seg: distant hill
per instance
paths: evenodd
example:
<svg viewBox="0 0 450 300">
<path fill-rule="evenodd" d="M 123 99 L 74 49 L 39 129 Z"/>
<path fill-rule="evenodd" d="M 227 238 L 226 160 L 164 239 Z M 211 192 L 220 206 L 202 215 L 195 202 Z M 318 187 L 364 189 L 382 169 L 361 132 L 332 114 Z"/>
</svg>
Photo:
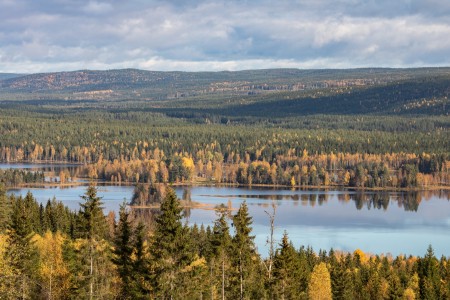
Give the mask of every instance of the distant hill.
<svg viewBox="0 0 450 300">
<path fill-rule="evenodd" d="M 45 73 L 24 75 L 12 74 L 0 74 L 0 100 L 7 101 L 27 100 L 32 101 L 78 101 L 116 101 L 115 107 L 126 107 L 130 109 L 162 112 L 174 116 L 186 118 L 210 115 L 232 117 L 291 117 L 315 114 L 439 114 L 448 115 L 449 111 L 448 99 L 450 95 L 450 68 L 387 69 L 368 68 L 364 69 L 325 70 L 275 69 L 228 72 L 163 72 L 128 69 L 101 71 L 84 70 L 69 72 Z"/>
<path fill-rule="evenodd" d="M 4 74 L 0 76 L 0 90 L 9 93 L 19 93 L 23 92 L 32 93 L 70 93 L 104 91 L 108 90 L 124 92 L 131 92 L 143 91 L 149 93 L 164 94 L 163 88 L 168 94 L 172 92 L 197 94 L 211 92 L 243 91 L 250 92 L 254 90 L 258 91 L 281 90 L 297 90 L 305 88 L 313 88 L 344 85 L 367 85 L 426 76 L 450 75 L 450 68 L 424 68 L 422 69 L 364 69 L 330 70 L 269 69 L 265 70 L 254 70 L 230 72 L 162 72 L 128 69 L 101 71 L 84 70 L 69 72 L 41 73 L 22 76 L 15 74 Z"/>
<path fill-rule="evenodd" d="M 24 76 L 24 74 L 7 73 L 0 73 L 0 81 L 2 80 L 14 78 Z"/>
</svg>

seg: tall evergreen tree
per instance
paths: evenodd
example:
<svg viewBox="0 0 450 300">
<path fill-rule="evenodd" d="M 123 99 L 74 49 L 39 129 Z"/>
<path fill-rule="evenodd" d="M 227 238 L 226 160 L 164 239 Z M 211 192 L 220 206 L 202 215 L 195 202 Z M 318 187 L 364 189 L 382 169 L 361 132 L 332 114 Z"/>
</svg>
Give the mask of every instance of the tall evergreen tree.
<svg viewBox="0 0 450 300">
<path fill-rule="evenodd" d="M 177 283 L 180 279 L 181 270 L 187 266 L 192 260 L 192 254 L 189 250 L 188 238 L 188 228 L 182 225 L 181 221 L 182 217 L 182 208 L 173 188 L 168 188 L 165 198 L 161 204 L 161 213 L 156 219 L 156 226 L 154 234 L 154 239 L 150 251 L 154 263 L 153 270 L 153 278 L 155 293 L 155 297 L 165 299 L 172 299 L 176 297 L 177 293 Z"/>
<path fill-rule="evenodd" d="M 273 288 L 274 296 L 279 299 L 298 299 L 305 295 L 301 290 L 302 276 L 304 272 L 300 263 L 299 258 L 293 246 L 289 241 L 287 233 L 285 231 L 280 246 L 282 247 L 277 250 L 274 259 L 273 281 L 274 281 Z"/>
<path fill-rule="evenodd" d="M 227 220 L 228 211 L 226 207 L 222 204 L 216 208 L 216 213 L 218 217 L 214 222 L 212 238 L 211 242 L 213 250 L 213 258 L 211 262 L 216 270 L 220 270 L 216 276 L 219 275 L 219 281 L 216 277 L 214 281 L 219 282 L 221 299 L 225 299 L 225 293 L 228 282 L 229 257 L 231 248 L 231 236 L 229 232 L 229 226 Z"/>
<path fill-rule="evenodd" d="M 6 195 L 6 191 L 4 185 L 0 181 L 0 233 L 4 233 L 7 228 L 10 221 L 12 208 L 12 204 L 9 197 Z"/>
<path fill-rule="evenodd" d="M 430 245 L 425 256 L 419 260 L 418 271 L 419 276 L 420 280 L 419 282 L 420 290 L 420 294 L 421 298 L 426 299 L 439 299 L 440 280 L 439 271 L 439 262 L 435 256 L 431 245 Z"/>
<path fill-rule="evenodd" d="M 38 203 L 30 191 L 28 191 L 24 199 L 23 198 L 24 201 L 25 209 L 27 213 L 27 221 L 30 225 L 31 226 L 31 230 L 37 233 L 42 233 L 42 228 L 40 220 L 39 211 L 39 205 Z"/>
<path fill-rule="evenodd" d="M 30 193 L 27 200 L 21 197 L 16 198 L 12 198 L 12 202 L 14 203 L 9 227 L 6 254 L 12 269 L 14 273 L 13 277 L 9 278 L 11 287 L 15 293 L 15 297 L 25 299 L 29 299 L 31 296 L 33 288 L 36 288 L 33 283 L 34 273 L 37 269 L 36 265 L 37 261 L 37 253 L 32 242 L 33 232 L 33 227 L 27 207 L 30 201 L 34 199 Z"/>
<path fill-rule="evenodd" d="M 96 239 L 96 240 L 104 238 L 106 235 L 106 221 L 102 205 L 103 205 L 102 198 L 97 195 L 97 188 L 91 184 L 87 189 L 86 193 L 80 197 L 84 200 L 84 203 L 80 203 L 81 210 L 80 213 L 80 224 L 79 233 L 81 237 L 90 240 Z"/>
<path fill-rule="evenodd" d="M 116 266 L 122 283 L 120 297 L 122 299 L 134 299 L 133 294 L 134 294 L 133 285 L 132 286 L 134 274 L 132 257 L 133 251 L 132 237 L 133 229 L 129 217 L 130 215 L 126 207 L 126 201 L 120 206 L 119 215 L 119 221 L 114 240 L 114 255 L 113 262 Z"/>
<path fill-rule="evenodd" d="M 151 287 L 149 283 L 150 275 L 149 263 L 147 255 L 147 248 L 145 245 L 146 237 L 145 226 L 143 222 L 139 222 L 135 229 L 134 234 L 134 254 L 135 258 L 133 262 L 133 267 L 134 271 L 133 273 L 134 295 L 135 299 L 147 299 L 150 293 Z"/>
<path fill-rule="evenodd" d="M 101 198 L 97 196 L 97 188 L 91 184 L 88 188 L 85 194 L 81 197 L 85 202 L 81 204 L 79 233 L 87 242 L 87 254 L 86 252 L 88 267 L 88 274 L 86 278 L 88 281 L 88 286 L 87 297 L 92 300 L 97 291 L 94 291 L 95 282 L 99 280 L 98 269 L 96 267 L 97 263 L 95 260 L 99 258 L 98 247 L 106 234 L 106 220 L 103 212 Z"/>
<path fill-rule="evenodd" d="M 334 252 L 335 251 L 330 251 L 329 255 L 331 284 L 332 288 L 333 299 L 344 300 L 350 300 L 354 299 L 353 290 L 353 286 L 352 275 L 350 270 L 346 268 L 345 259 L 343 255 L 341 255 L 339 263 L 338 261 Z"/>
<path fill-rule="evenodd" d="M 235 292 L 234 297 L 241 299 L 247 299 L 256 297 L 253 293 L 263 290 L 255 284 L 262 282 L 259 280 L 253 282 L 255 274 L 258 270 L 255 264 L 257 256 L 254 241 L 254 236 L 250 235 L 252 230 L 252 218 L 249 214 L 246 202 L 244 201 L 237 212 L 233 217 L 233 225 L 235 229 L 235 234 L 232 240 L 233 244 L 233 250 L 232 261 L 235 274 L 233 287 Z"/>
</svg>

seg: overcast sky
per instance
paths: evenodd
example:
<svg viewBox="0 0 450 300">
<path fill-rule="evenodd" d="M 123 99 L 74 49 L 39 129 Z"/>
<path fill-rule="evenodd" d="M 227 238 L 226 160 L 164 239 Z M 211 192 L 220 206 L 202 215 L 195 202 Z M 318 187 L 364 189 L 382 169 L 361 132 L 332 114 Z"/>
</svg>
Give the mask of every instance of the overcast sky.
<svg viewBox="0 0 450 300">
<path fill-rule="evenodd" d="M 87 69 L 137 68 L 151 70 L 182 70 L 186 71 L 259 69 L 284 67 L 305 68 L 399 67 L 450 66 L 450 0 L 299 0 L 295 1 L 275 0 L 228 0 L 224 1 L 204 0 L 167 0 L 163 1 L 137 0 L 88 1 L 82 0 L 0 0 L 0 72 L 17 72 L 21 73 Z"/>
</svg>

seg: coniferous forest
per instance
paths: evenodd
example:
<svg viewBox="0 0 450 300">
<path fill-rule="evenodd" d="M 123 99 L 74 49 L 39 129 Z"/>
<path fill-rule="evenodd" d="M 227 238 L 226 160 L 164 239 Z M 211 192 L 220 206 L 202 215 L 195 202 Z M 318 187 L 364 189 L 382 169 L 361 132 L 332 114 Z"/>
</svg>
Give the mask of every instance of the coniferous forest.
<svg viewBox="0 0 450 300">
<path fill-rule="evenodd" d="M 132 70 L 73 72 L 20 76 L 0 80 L 0 131 L 0 160 L 4 162 L 63 162 L 85 164 L 85 177 L 122 183 L 176 183 L 205 182 L 237 185 L 334 186 L 376 188 L 423 188 L 449 186 L 449 95 L 450 71 L 445 68 L 423 69 L 390 69 L 320 70 L 303 71 L 286 69 L 237 72 L 192 73 L 151 72 Z M 107 87 L 120 93 L 100 93 Z"/>
<path fill-rule="evenodd" d="M 48 182 L 43 172 L 10 169 L 0 170 L 0 299 L 450 299 L 450 269 L 448 256 L 436 257 L 431 244 L 423 256 L 368 254 L 361 248 L 351 252 L 328 249 L 313 249 L 308 246 L 294 247 L 287 232 L 276 242 L 268 231 L 269 253 L 258 253 L 252 232 L 252 218 L 244 201 L 236 212 L 223 205 L 215 207 L 216 219 L 211 227 L 183 222 L 183 208 L 170 184 L 198 184 L 244 186 L 256 185 L 288 188 L 417 190 L 448 189 L 450 184 L 450 135 L 449 102 L 450 70 L 446 68 L 406 69 L 306 70 L 282 69 L 233 72 L 151 72 L 135 70 L 85 71 L 25 75 L 9 74 L 0 77 L 0 163 L 50 163 L 77 164 L 81 170 L 76 176 L 91 183 L 81 198 L 78 210 L 70 210 L 57 198 L 40 204 L 30 191 L 24 198 L 7 192 L 8 188 L 34 186 Z M 133 198 L 116 212 L 105 214 L 95 183 L 136 185 Z M 74 184 L 70 174 L 57 174 L 56 184 Z"/>
<path fill-rule="evenodd" d="M 423 257 L 401 256 L 369 255 L 358 249 L 351 254 L 332 250 L 315 252 L 311 247 L 295 249 L 286 232 L 279 243 L 273 243 L 268 254 L 257 253 L 252 234 L 252 220 L 245 201 L 230 218 L 226 206 L 218 206 L 216 210 L 217 217 L 212 227 L 188 226 L 182 222 L 182 208 L 173 190 L 169 186 L 165 197 L 161 201 L 161 208 L 152 221 L 154 228 L 150 231 L 144 221 L 126 207 L 126 203 L 121 207 L 118 216 L 104 215 L 102 208 L 102 199 L 98 197 L 96 187 L 91 185 L 84 194 L 78 212 L 70 211 L 60 202 L 54 199 L 45 204 L 38 204 L 30 192 L 24 197 L 6 196 L 4 188 L 0 188 L 0 198 L 2 225 L 0 239 L 1 262 L 0 293 L 2 299 L 361 299 L 447 299 L 450 294 L 450 270 L 448 257 L 436 257 L 430 245 Z"/>
</svg>

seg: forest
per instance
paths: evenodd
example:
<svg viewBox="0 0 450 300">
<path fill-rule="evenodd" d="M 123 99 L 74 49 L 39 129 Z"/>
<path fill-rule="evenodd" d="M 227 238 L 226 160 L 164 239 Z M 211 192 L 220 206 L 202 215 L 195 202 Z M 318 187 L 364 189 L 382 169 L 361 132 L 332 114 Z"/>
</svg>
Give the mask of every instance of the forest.
<svg viewBox="0 0 450 300">
<path fill-rule="evenodd" d="M 368 254 L 358 249 L 351 254 L 332 250 L 315 252 L 311 247 L 294 248 L 286 231 L 278 244 L 274 242 L 271 233 L 267 233 L 270 244 L 269 253 L 258 253 L 252 234 L 252 220 L 245 202 L 233 214 L 223 205 L 216 208 L 217 217 L 212 227 L 188 226 L 182 222 L 182 208 L 172 188 L 167 186 L 164 198 L 160 199 L 161 208 L 153 214 L 151 219 L 144 220 L 123 204 L 117 218 L 112 214 L 105 216 L 102 209 L 102 200 L 97 194 L 97 188 L 91 184 L 81 198 L 82 202 L 78 211 L 70 211 L 60 202 L 54 199 L 48 201 L 46 205 L 39 204 L 29 192 L 25 197 L 7 196 L 3 187 L 0 187 L 1 224 L 0 245 L 0 296 L 5 299 L 261 299 L 447 299 L 450 295 L 450 274 L 449 259 L 444 256 L 436 258 L 430 245 L 422 257 L 378 255 Z M 276 219 L 275 210 L 270 219 Z"/>
<path fill-rule="evenodd" d="M 157 113 L 143 112 L 97 112 L 92 108 L 77 112 L 70 109 L 66 112 L 57 105 L 46 108 L 31 105 L 21 106 L 0 111 L 0 162 L 61 162 L 85 164 L 85 177 L 115 182 L 142 183 L 163 182 L 184 183 L 201 182 L 248 185 L 256 184 L 294 186 L 331 186 L 385 188 L 426 188 L 432 186 L 441 187 L 449 185 L 449 136 L 447 116 L 398 117 L 388 116 L 317 116 L 298 118 L 296 124 L 288 120 L 278 128 L 268 124 L 199 124 L 189 119 L 181 119 Z M 334 128 L 333 122 L 341 128 Z"/>
<path fill-rule="evenodd" d="M 258 253 L 252 233 L 252 217 L 245 202 L 235 211 L 223 205 L 215 207 L 216 219 L 212 226 L 184 224 L 184 209 L 170 185 L 205 185 L 258 186 L 303 189 L 325 189 L 380 190 L 368 200 L 355 194 L 352 199 L 359 210 L 364 206 L 385 209 L 389 201 L 384 190 L 407 191 L 396 203 L 406 211 L 417 211 L 420 200 L 414 192 L 422 190 L 448 190 L 450 186 L 450 104 L 450 69 L 446 68 L 405 69 L 301 70 L 291 69 L 255 70 L 236 72 L 153 72 L 138 70 L 83 71 L 34 74 L 0 74 L 0 163 L 75 164 L 82 170 L 73 175 L 64 171 L 52 175 L 53 185 L 73 184 L 79 176 L 89 184 L 77 211 L 69 210 L 58 198 L 39 203 L 30 192 L 24 197 L 7 193 L 7 189 L 48 183 L 44 172 L 7 169 L 0 171 L 0 299 L 450 299 L 450 269 L 448 256 L 435 257 L 431 244 L 422 256 L 373 254 L 358 250 L 347 252 L 330 249 L 313 249 L 306 245 L 295 249 L 287 231 L 279 242 L 268 230 L 269 253 Z M 135 185 L 134 197 L 117 212 L 105 214 L 95 186 L 96 182 Z M 267 222 L 277 218 L 274 209 Z"/>
</svg>

